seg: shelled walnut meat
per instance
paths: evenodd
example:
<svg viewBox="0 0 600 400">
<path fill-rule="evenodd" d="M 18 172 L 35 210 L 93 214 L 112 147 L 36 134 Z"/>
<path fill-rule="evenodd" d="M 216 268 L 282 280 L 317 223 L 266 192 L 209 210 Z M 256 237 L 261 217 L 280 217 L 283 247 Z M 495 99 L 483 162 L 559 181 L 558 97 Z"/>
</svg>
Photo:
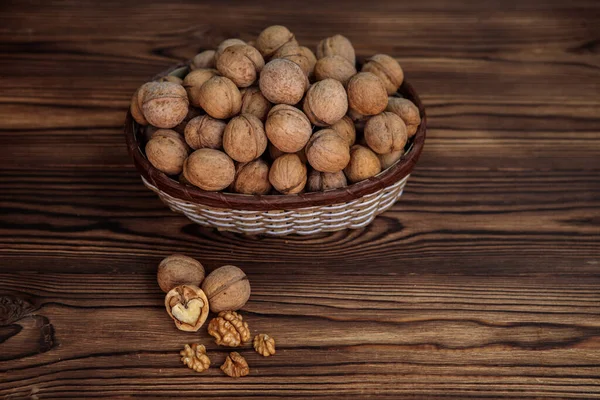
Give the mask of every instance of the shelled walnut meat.
<svg viewBox="0 0 600 400">
<path fill-rule="evenodd" d="M 322 39 L 314 50 L 301 45 L 292 31 L 280 24 L 264 28 L 255 40 L 246 41 L 238 38 L 224 39 L 216 48 L 202 51 L 189 62 L 187 70 L 179 68 L 153 82 L 144 83 L 134 93 L 130 102 L 131 115 L 137 124 L 145 126 L 139 142 L 153 168 L 188 185 L 207 191 L 225 191 L 246 195 L 293 195 L 308 191 L 336 190 L 372 177 L 402 159 L 421 122 L 420 110 L 409 100 L 397 93 L 404 80 L 404 71 L 396 58 L 385 54 L 376 54 L 366 58 L 363 64 L 357 66 L 355 49 L 348 37 L 338 34 Z"/>
<path fill-rule="evenodd" d="M 226 375 L 236 378 L 245 376 L 249 374 L 250 370 L 249 366 L 246 360 L 237 352 L 231 352 L 227 357 L 224 363 L 220 368 Z"/>
<path fill-rule="evenodd" d="M 249 341 L 251 337 L 249 328 L 247 322 L 243 321 L 243 317 L 234 311 L 223 311 L 218 314 L 218 317 L 214 318 L 209 322 L 208 329 L 208 333 L 215 338 L 215 343 L 222 346 L 237 347 Z"/>
<path fill-rule="evenodd" d="M 275 354 L 276 352 L 275 346 L 275 342 L 274 338 L 266 334 L 260 334 L 255 337 L 253 343 L 256 352 L 264 357 L 268 357 Z"/>
<path fill-rule="evenodd" d="M 191 369 L 197 372 L 202 372 L 208 369 L 210 365 L 210 359 L 207 355 L 205 346 L 200 344 L 195 343 L 191 345 L 185 344 L 184 349 L 180 351 L 181 359 L 182 363 Z"/>
</svg>

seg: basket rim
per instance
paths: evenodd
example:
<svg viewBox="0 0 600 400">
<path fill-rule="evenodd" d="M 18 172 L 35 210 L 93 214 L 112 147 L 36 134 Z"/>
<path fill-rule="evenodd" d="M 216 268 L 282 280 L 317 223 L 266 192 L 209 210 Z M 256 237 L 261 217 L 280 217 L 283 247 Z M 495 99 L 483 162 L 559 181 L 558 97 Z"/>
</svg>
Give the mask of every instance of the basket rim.
<svg viewBox="0 0 600 400">
<path fill-rule="evenodd" d="M 392 185 L 403 179 L 412 172 L 423 149 L 426 136 L 427 117 L 424 106 L 414 88 L 405 80 L 398 92 L 417 106 L 421 115 L 421 122 L 416 133 L 412 139 L 412 145 L 408 152 L 394 165 L 375 176 L 343 188 L 320 192 L 301 193 L 292 195 L 250 195 L 220 192 L 208 192 L 196 187 L 182 184 L 153 167 L 147 159 L 137 140 L 138 124 L 134 121 L 130 111 L 127 112 L 124 130 L 128 151 L 139 173 L 159 190 L 168 194 L 172 197 L 200 205 L 218 208 L 261 211 L 289 210 L 343 203 L 357 199 Z M 188 64 L 179 64 L 159 74 L 155 78 L 159 78 Z"/>
</svg>

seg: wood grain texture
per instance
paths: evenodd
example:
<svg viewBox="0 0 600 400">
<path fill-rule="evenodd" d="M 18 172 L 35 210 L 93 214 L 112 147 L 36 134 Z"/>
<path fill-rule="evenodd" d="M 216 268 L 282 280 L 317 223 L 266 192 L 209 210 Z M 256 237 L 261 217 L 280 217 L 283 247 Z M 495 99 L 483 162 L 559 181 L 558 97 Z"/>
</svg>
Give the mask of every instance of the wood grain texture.
<svg viewBox="0 0 600 400">
<path fill-rule="evenodd" d="M 155 398 L 503 398 L 600 398 L 600 3 L 591 0 L 475 1 L 364 2 L 360 1 L 250 2 L 102 2 L 65 0 L 58 2 L 3 2 L 0 6 L 0 207 L 0 398 L 22 399 L 134 397 Z M 152 75 L 232 35 L 251 40 L 267 24 L 287 24 L 303 44 L 314 47 L 320 38 L 341 32 L 352 40 L 360 57 L 381 51 L 397 57 L 428 110 L 428 135 L 425 149 L 399 203 L 365 229 L 310 237 L 266 238 L 208 231 L 169 211 L 141 182 L 126 151 L 122 127 L 132 91 Z M 268 332 L 277 339 L 278 353 L 263 359 L 247 346 L 240 351 L 252 366 L 250 376 L 233 381 L 218 370 L 228 351 L 217 347 L 203 329 L 198 335 L 177 331 L 162 308 L 163 296 L 155 281 L 155 267 L 164 256 L 177 251 L 199 258 L 209 270 L 230 262 L 247 271 L 254 292 L 243 312 L 253 333 Z M 206 344 L 214 366 L 202 375 L 181 366 L 177 351 L 195 340 Z"/>
</svg>

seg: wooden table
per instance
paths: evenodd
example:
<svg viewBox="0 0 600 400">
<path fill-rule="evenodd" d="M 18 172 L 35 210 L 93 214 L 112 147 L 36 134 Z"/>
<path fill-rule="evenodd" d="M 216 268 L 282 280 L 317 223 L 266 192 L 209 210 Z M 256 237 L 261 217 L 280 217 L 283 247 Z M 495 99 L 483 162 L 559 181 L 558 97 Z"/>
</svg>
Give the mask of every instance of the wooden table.
<svg viewBox="0 0 600 400">
<path fill-rule="evenodd" d="M 0 5 L 0 208 L 0 398 L 81 398 L 85 397 L 280 398 L 346 397 L 351 398 L 600 398 L 600 2 L 580 0 L 512 1 L 322 2 L 184 2 L 23 2 Z M 252 40 L 263 27 L 276 23 L 288 25 L 302 43 L 314 48 L 320 38 L 340 32 L 350 38 L 361 56 L 383 51 L 397 57 L 428 108 L 430 130 L 424 152 L 400 202 L 365 229 L 311 237 L 255 238 L 203 229 L 167 209 L 142 183 L 125 150 L 122 125 L 132 91 L 155 73 L 231 36 Z M 278 355 L 263 359 L 248 347 L 241 350 L 251 364 L 251 375 L 235 381 L 218 370 L 228 351 L 215 345 L 203 329 L 198 335 L 177 331 L 163 308 L 163 295 L 155 281 L 156 266 L 164 256 L 177 252 L 197 257 L 209 270 L 230 262 L 246 270 L 252 283 L 252 299 L 242 311 L 254 333 L 268 332 L 277 339 Z M 178 353 L 184 344 L 197 341 L 207 345 L 214 366 L 199 375 L 181 365 Z"/>
</svg>

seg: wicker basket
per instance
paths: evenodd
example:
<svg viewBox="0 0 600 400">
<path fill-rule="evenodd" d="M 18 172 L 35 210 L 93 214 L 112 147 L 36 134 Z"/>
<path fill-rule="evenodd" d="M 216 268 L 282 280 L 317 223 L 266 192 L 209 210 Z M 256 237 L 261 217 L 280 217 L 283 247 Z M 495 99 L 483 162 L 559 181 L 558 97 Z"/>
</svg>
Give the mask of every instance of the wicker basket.
<svg viewBox="0 0 600 400">
<path fill-rule="evenodd" d="M 293 195 L 270 195 L 260 196 L 204 191 L 198 188 L 184 185 L 154 168 L 148 161 L 143 153 L 144 139 L 139 126 L 133 119 L 129 112 L 126 117 L 125 132 L 128 149 L 141 176 L 144 184 L 158 195 L 163 202 L 173 211 L 183 214 L 193 221 L 201 225 L 222 230 L 254 235 L 269 235 L 280 236 L 292 234 L 307 235 L 323 232 L 362 228 L 372 222 L 374 218 L 392 206 L 402 194 L 405 185 L 422 151 L 426 135 L 426 117 L 424 108 L 418 96 L 410 84 L 404 82 L 398 93 L 411 100 L 420 110 L 422 121 L 416 134 L 409 142 L 404 156 L 394 165 L 374 177 L 347 187 L 324 192 L 304 193 Z M 181 75 L 186 73 L 186 68 L 180 65 L 156 76 L 159 78 L 168 74 Z"/>
</svg>

